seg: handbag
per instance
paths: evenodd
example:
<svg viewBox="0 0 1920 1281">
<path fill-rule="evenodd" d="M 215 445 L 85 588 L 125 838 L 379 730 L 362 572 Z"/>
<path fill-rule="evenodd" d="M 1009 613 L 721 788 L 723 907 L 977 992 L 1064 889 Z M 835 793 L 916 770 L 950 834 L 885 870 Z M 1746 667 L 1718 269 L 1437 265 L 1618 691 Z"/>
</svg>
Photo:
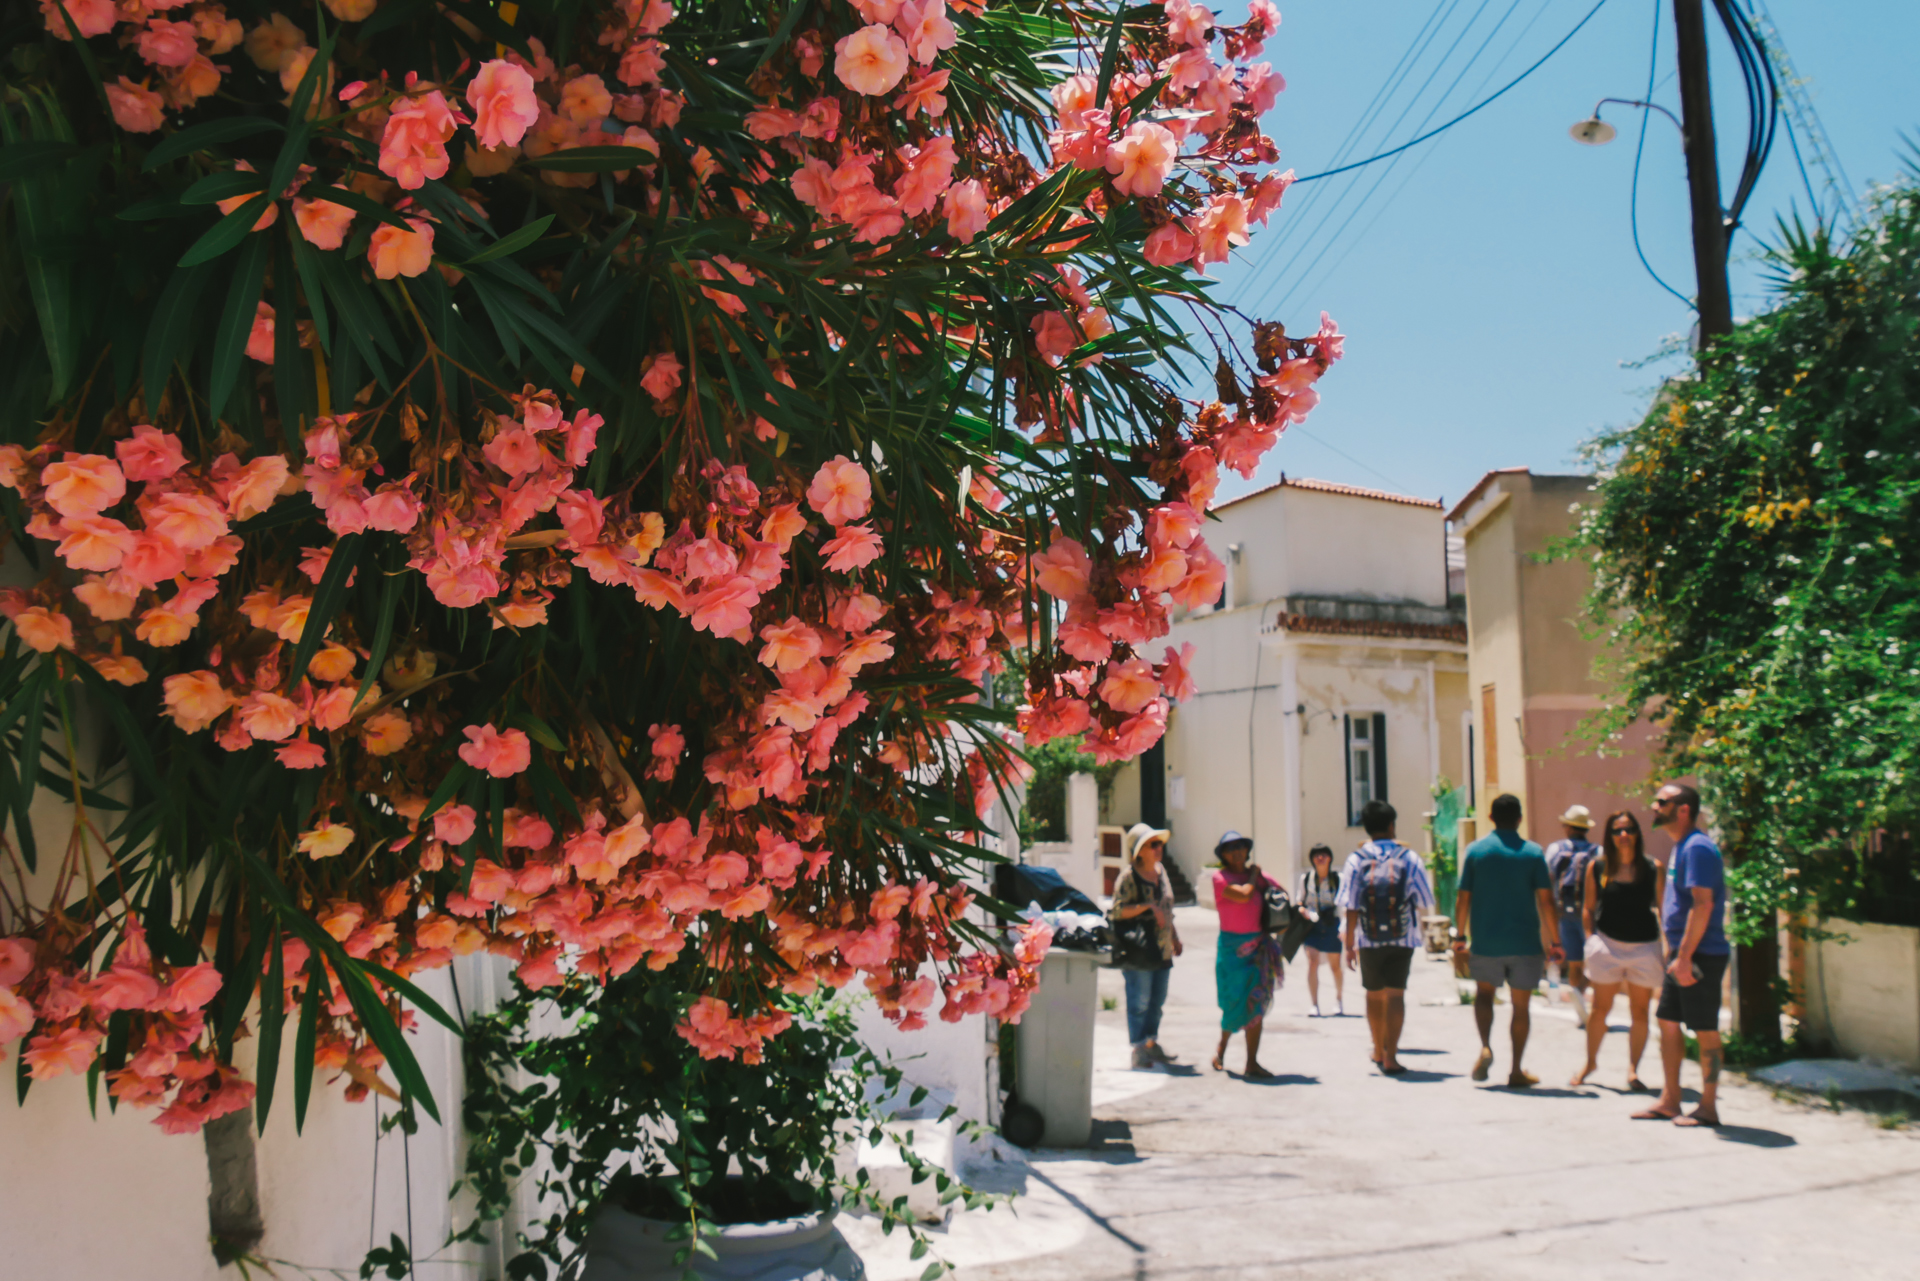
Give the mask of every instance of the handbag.
<svg viewBox="0 0 1920 1281">
<path fill-rule="evenodd" d="M 1262 932 L 1276 937 L 1283 959 L 1290 962 L 1314 927 L 1315 920 L 1294 904 L 1284 889 L 1277 884 L 1270 883 L 1262 898 Z"/>
<path fill-rule="evenodd" d="M 1159 944 L 1155 915 L 1150 912 L 1127 918 L 1112 919 L 1113 951 L 1113 963 L 1117 968 L 1136 970 L 1157 970 L 1165 967 L 1166 961 Z"/>
</svg>

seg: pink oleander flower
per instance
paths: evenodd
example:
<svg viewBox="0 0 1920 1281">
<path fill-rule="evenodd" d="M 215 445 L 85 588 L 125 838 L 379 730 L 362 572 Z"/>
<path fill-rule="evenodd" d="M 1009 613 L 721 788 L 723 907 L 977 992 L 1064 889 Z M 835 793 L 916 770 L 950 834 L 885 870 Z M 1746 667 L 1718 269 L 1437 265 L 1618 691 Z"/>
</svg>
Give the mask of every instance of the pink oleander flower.
<svg viewBox="0 0 1920 1281">
<path fill-rule="evenodd" d="M 111 32 L 119 19 L 113 0 L 66 0 L 64 9 L 83 38 L 90 38 Z M 45 29 L 60 40 L 71 42 L 72 36 L 61 10 L 50 0 L 40 0 Z"/>
<path fill-rule="evenodd" d="M 340 22 L 363 22 L 374 13 L 377 7 L 378 0 L 323 0 L 328 10 Z"/>
<path fill-rule="evenodd" d="M 598 74 L 586 74 L 573 77 L 563 87 L 559 105 L 559 113 L 578 125 L 597 124 L 605 119 L 612 111 L 612 96 Z"/>
<path fill-rule="evenodd" d="M 218 502 L 207 495 L 178 491 L 161 495 L 150 503 L 142 499 L 147 530 L 183 551 L 191 551 L 206 547 L 228 533 L 229 524 L 226 513 Z"/>
<path fill-rule="evenodd" d="M 1032 557 L 1036 585 L 1062 601 L 1072 602 L 1085 597 L 1089 592 L 1092 568 L 1091 560 L 1083 545 L 1076 540 L 1058 535 L 1046 551 Z"/>
<path fill-rule="evenodd" d="M 177 1013 L 190 1013 L 202 1009 L 221 990 L 223 979 L 214 963 L 204 962 L 177 972 L 167 988 L 160 1008 Z"/>
<path fill-rule="evenodd" d="M 871 506 L 871 480 L 863 466 L 843 455 L 837 455 L 819 468 L 812 480 L 807 493 L 808 505 L 830 524 L 837 526 L 857 521 L 866 516 Z"/>
<path fill-rule="evenodd" d="M 149 970 L 128 964 L 117 964 L 91 982 L 88 1003 L 94 1010 L 104 1013 L 126 1010 L 152 1009 L 161 997 L 161 984 Z"/>
<path fill-rule="evenodd" d="M 1197 242 L 1180 221 L 1174 221 L 1159 227 L 1147 237 L 1143 251 L 1147 261 L 1156 266 L 1174 266 L 1190 261 L 1197 251 Z"/>
<path fill-rule="evenodd" d="M 244 48 L 250 58 L 261 71 L 276 75 L 305 44 L 305 35 L 285 15 L 275 12 L 270 19 L 259 22 L 244 38 Z"/>
<path fill-rule="evenodd" d="M 1079 344 L 1079 338 L 1065 314 L 1057 309 L 1036 315 L 1030 323 L 1035 335 L 1036 346 L 1047 363 L 1057 365 Z"/>
<path fill-rule="evenodd" d="M 1211 551 L 1202 539 L 1197 539 L 1188 550 L 1189 576 L 1172 590 L 1171 595 L 1176 603 L 1189 610 L 1202 608 L 1218 600 L 1226 579 L 1225 565 Z"/>
<path fill-rule="evenodd" d="M 233 455 L 225 455 L 215 463 L 215 489 L 226 504 L 231 520 L 245 520 L 265 512 L 277 498 L 288 482 L 291 472 L 286 459 L 279 454 L 268 454 L 252 460 L 244 465 L 233 465 Z M 222 472 L 221 461 L 229 462 L 229 468 Z"/>
<path fill-rule="evenodd" d="M 895 185 L 895 193 L 902 211 L 909 216 L 918 216 L 934 209 L 944 192 L 950 187 L 957 156 L 950 138 L 942 136 L 931 140 L 910 158 L 906 171 Z"/>
<path fill-rule="evenodd" d="M 45 488 L 45 500 L 61 516 L 69 518 L 94 515 L 121 500 L 126 493 L 126 479 L 115 460 L 96 454 L 70 454 L 46 467 L 41 474 L 41 483 Z"/>
<path fill-rule="evenodd" d="M 315 680 L 330 683 L 344 680 L 351 676 L 358 663 L 358 655 L 351 649 L 334 641 L 328 641 L 311 659 L 308 666 L 308 673 Z"/>
<path fill-rule="evenodd" d="M 131 437 L 115 443 L 115 452 L 126 481 L 143 482 L 166 479 L 180 470 L 186 462 L 179 438 L 145 423 L 133 427 Z"/>
<path fill-rule="evenodd" d="M 326 820 L 299 836 L 297 850 L 316 860 L 338 856 L 354 841 L 355 833 L 351 827 Z"/>
<path fill-rule="evenodd" d="M 355 214 L 352 208 L 319 198 L 295 198 L 292 203 L 295 222 L 303 238 L 317 249 L 326 250 L 338 249 L 343 244 Z"/>
<path fill-rule="evenodd" d="M 659 40 L 647 39 L 634 42 L 624 52 L 616 75 L 621 82 L 633 88 L 638 88 L 659 83 L 661 73 L 666 67 Z"/>
<path fill-rule="evenodd" d="M 539 104 L 534 92 L 534 79 L 526 70 L 502 58 L 484 63 L 465 91 L 466 102 L 474 109 L 474 130 L 480 146 L 487 149 L 517 146 L 539 117 Z"/>
<path fill-rule="evenodd" d="M 1201 47 L 1207 43 L 1214 21 L 1214 14 L 1203 6 L 1184 0 L 1168 0 L 1165 6 L 1168 37 L 1173 43 Z"/>
<path fill-rule="evenodd" d="M 0 985 L 0 1049 L 27 1034 L 36 1023 L 36 1015 L 32 1005 L 20 996 L 8 985 Z"/>
<path fill-rule="evenodd" d="M 57 1032 L 43 1033 L 30 1041 L 20 1057 L 34 1079 L 46 1079 L 63 1074 L 84 1075 L 91 1065 L 97 1048 L 105 1035 L 100 1031 L 77 1027 L 67 1027 Z"/>
<path fill-rule="evenodd" d="M 908 69 L 908 52 L 906 43 L 884 25 L 874 23 L 836 42 L 835 75 L 849 88 L 862 95 L 875 96 L 887 93 L 899 83 Z"/>
<path fill-rule="evenodd" d="M 274 364 L 275 332 L 275 313 L 271 305 L 262 300 L 256 304 L 256 313 L 245 348 L 245 355 L 258 362 L 269 365 Z"/>
<path fill-rule="evenodd" d="M 766 643 L 758 657 L 761 663 L 781 672 L 790 672 L 800 669 L 820 654 L 823 645 L 819 633 L 800 619 L 791 617 L 783 623 L 762 628 L 760 635 Z"/>
<path fill-rule="evenodd" d="M 390 482 L 368 497 L 363 504 L 369 527 L 383 532 L 408 533 L 417 525 L 423 510 L 421 501 L 404 482 Z"/>
<path fill-rule="evenodd" d="M 970 243 L 991 223 L 993 211 L 984 186 L 978 180 L 968 179 L 951 186 L 944 195 L 944 210 L 947 220 L 949 234 L 962 243 Z"/>
<path fill-rule="evenodd" d="M 88 660 L 97 672 L 109 681 L 131 687 L 144 683 L 149 675 L 144 666 L 136 657 L 121 655 L 97 655 Z"/>
<path fill-rule="evenodd" d="M 431 264 L 435 232 L 433 224 L 425 219 L 407 218 L 410 230 L 404 230 L 384 222 L 373 231 L 367 257 L 378 278 L 414 277 L 423 274 Z"/>
<path fill-rule="evenodd" d="M 651 397 L 659 402 L 665 403 L 682 384 L 682 366 L 676 354 L 671 351 L 649 355 L 643 365 L 641 384 Z"/>
<path fill-rule="evenodd" d="M 1160 685 L 1150 666 L 1143 660 L 1135 658 L 1108 664 L 1106 677 L 1098 687 L 1099 696 L 1113 709 L 1129 715 L 1142 709 L 1160 693 Z"/>
<path fill-rule="evenodd" d="M 450 167 L 446 144 L 456 131 L 458 120 L 441 92 L 434 90 L 417 97 L 403 97 L 391 106 L 381 140 L 378 168 L 404 190 L 419 190 L 427 180 L 444 177 Z"/>
<path fill-rule="evenodd" d="M 435 839 L 451 846 L 459 846 L 472 838 L 476 828 L 476 814 L 472 807 L 461 804 L 452 804 L 436 812 L 433 819 Z"/>
<path fill-rule="evenodd" d="M 276 758 L 283 767 L 290 769 L 306 769 L 323 767 L 326 761 L 326 751 L 321 745 L 303 735 L 280 746 L 275 752 Z"/>
<path fill-rule="evenodd" d="M 1160 193 L 1178 158 L 1179 142 L 1171 132 L 1160 125 L 1142 121 L 1135 123 L 1110 149 L 1105 168 L 1114 176 L 1113 184 L 1118 192 L 1151 199 Z"/>
<path fill-rule="evenodd" d="M 166 676 L 162 685 L 164 702 L 169 714 L 181 730 L 191 733 L 204 729 L 226 712 L 235 702 L 234 696 L 221 685 L 217 672 L 203 671 Z"/>
<path fill-rule="evenodd" d="M 74 632 L 71 618 L 42 606 L 33 606 L 22 610 L 13 616 L 11 621 L 21 640 L 30 648 L 41 653 L 49 653 L 59 649 L 72 649 L 74 645 Z"/>
<path fill-rule="evenodd" d="M 288 738 L 305 718 L 297 705 L 283 696 L 266 691 L 257 691 L 243 699 L 235 716 L 253 738 L 265 741 L 276 742 Z"/>
<path fill-rule="evenodd" d="M 931 65 L 939 53 L 955 46 L 959 36 L 947 14 L 945 0 L 909 0 L 902 5 L 894 25 L 904 38 L 913 61 L 923 66 Z"/>
<path fill-rule="evenodd" d="M 826 568 L 836 572 L 851 572 L 878 559 L 883 549 L 881 538 L 866 524 L 851 524 L 836 527 L 836 536 L 822 545 L 821 550 L 826 556 Z"/>
<path fill-rule="evenodd" d="M 1233 248 L 1249 243 L 1248 202 L 1240 196 L 1228 194 L 1213 197 L 1199 219 L 1195 229 L 1200 264 L 1227 261 Z"/>
<path fill-rule="evenodd" d="M 149 21 L 134 43 L 142 59 L 157 67 L 180 67 L 188 65 L 199 52 L 194 28 L 190 22 L 175 22 L 154 18 Z"/>
<path fill-rule="evenodd" d="M 367 751 L 374 756 L 390 755 L 402 749 L 412 737 L 412 726 L 410 720 L 396 709 L 386 709 L 368 718 L 362 729 L 362 741 Z"/>
<path fill-rule="evenodd" d="M 1177 651 L 1170 647 L 1166 648 L 1164 661 L 1159 670 L 1160 685 L 1168 696 L 1176 701 L 1186 701 L 1197 694 L 1197 686 L 1191 675 L 1190 667 L 1195 648 L 1193 642 L 1187 642 Z"/>
<path fill-rule="evenodd" d="M 474 769 L 481 770 L 496 778 L 507 778 L 524 771 L 530 764 L 530 744 L 527 734 L 517 729 L 499 730 L 491 723 L 481 726 L 466 726 L 463 732 L 469 741 L 458 749 L 459 758 Z"/>
<path fill-rule="evenodd" d="M 514 426 L 500 432 L 483 446 L 482 452 L 488 461 L 510 476 L 519 477 L 540 470 L 548 460 L 533 434 L 523 427 Z"/>
<path fill-rule="evenodd" d="M 901 96 L 895 100 L 894 107 L 905 117 L 910 117 L 917 111 L 923 112 L 931 119 L 937 119 L 946 113 L 948 101 L 943 92 L 948 86 L 951 74 L 949 70 L 942 69 L 914 81 L 906 86 Z"/>
<path fill-rule="evenodd" d="M 83 516 L 62 521 L 59 527 L 64 536 L 56 548 L 57 553 L 71 568 L 89 571 L 109 571 L 118 567 L 135 542 L 135 535 L 120 521 L 105 516 Z"/>
<path fill-rule="evenodd" d="M 123 75 L 118 77 L 117 83 L 104 85 L 115 122 L 122 129 L 132 133 L 149 133 L 157 131 L 165 122 L 165 105 L 161 95 L 142 84 L 136 84 Z"/>
</svg>

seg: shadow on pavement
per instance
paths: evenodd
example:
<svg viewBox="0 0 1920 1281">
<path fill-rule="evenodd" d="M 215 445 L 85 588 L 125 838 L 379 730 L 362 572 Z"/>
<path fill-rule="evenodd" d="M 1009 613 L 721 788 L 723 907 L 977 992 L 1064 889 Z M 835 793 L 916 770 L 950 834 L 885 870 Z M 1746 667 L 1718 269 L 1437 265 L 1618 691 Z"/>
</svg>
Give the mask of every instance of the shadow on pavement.
<svg viewBox="0 0 1920 1281">
<path fill-rule="evenodd" d="M 1239 1073 L 1228 1073 L 1234 1080 L 1242 1083 L 1260 1087 L 1294 1085 L 1316 1085 L 1320 1083 L 1319 1077 L 1283 1072 L 1274 1074 L 1264 1079 L 1249 1080 Z"/>
<path fill-rule="evenodd" d="M 1599 1096 L 1567 1088 L 1538 1086 L 1519 1088 L 1512 1087 L 1502 1083 L 1498 1083 L 1484 1088 L 1498 1089 L 1519 1096 L 1560 1099 L 1582 1099 L 1593 1100 Z"/>
<path fill-rule="evenodd" d="M 1438 1072 L 1421 1069 L 1408 1069 L 1387 1079 L 1408 1083 L 1430 1083 L 1459 1078 L 1459 1073 Z"/>
<path fill-rule="evenodd" d="M 1797 1140 L 1792 1136 L 1776 1131 L 1755 1127 L 1723 1124 L 1714 1131 L 1724 1141 L 1765 1148 L 1783 1148 L 1797 1145 Z"/>
<path fill-rule="evenodd" d="M 1126 1163 L 1140 1160 L 1134 1145 L 1130 1122 L 1123 1120 L 1095 1118 L 1093 1122 L 1087 1149 L 1087 1154 L 1104 1161 Z"/>
</svg>

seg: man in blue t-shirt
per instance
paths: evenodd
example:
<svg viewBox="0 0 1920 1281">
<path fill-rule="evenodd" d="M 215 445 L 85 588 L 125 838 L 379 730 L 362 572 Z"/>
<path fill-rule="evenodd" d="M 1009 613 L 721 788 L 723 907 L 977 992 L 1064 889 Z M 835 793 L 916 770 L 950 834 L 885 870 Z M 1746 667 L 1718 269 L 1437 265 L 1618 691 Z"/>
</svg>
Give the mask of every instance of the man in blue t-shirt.
<svg viewBox="0 0 1920 1281">
<path fill-rule="evenodd" d="M 1471 1076 L 1474 1081 L 1486 1081 L 1494 1056 L 1490 1045 L 1498 986 L 1507 984 L 1511 1001 L 1510 1028 L 1512 1051 L 1508 1088 L 1529 1088 L 1538 1080 L 1521 1068 L 1530 1029 L 1530 1001 L 1543 976 L 1547 956 L 1563 958 L 1548 866 L 1540 846 L 1520 836 L 1517 830 L 1522 817 L 1521 801 L 1506 793 L 1493 800 L 1489 809 L 1495 832 L 1470 846 L 1462 861 L 1456 894 L 1456 951 L 1466 951 L 1469 971 L 1476 984 L 1475 1019 L 1482 1046 Z"/>
<path fill-rule="evenodd" d="M 1653 800 L 1655 822 L 1675 839 L 1661 912 L 1669 963 L 1656 1013 L 1660 1026 L 1664 1085 L 1660 1097 L 1650 1108 L 1634 1114 L 1634 1119 L 1667 1120 L 1684 1127 L 1718 1126 L 1717 1086 L 1724 1056 L 1719 1026 L 1721 991 L 1731 953 L 1724 928 L 1727 895 L 1723 860 L 1717 848 L 1697 826 L 1701 801 L 1694 787 L 1671 782 L 1660 789 Z M 1697 1037 L 1703 1083 L 1698 1106 L 1692 1114 L 1682 1115 L 1681 1072 L 1685 1057 L 1683 1026 Z"/>
</svg>

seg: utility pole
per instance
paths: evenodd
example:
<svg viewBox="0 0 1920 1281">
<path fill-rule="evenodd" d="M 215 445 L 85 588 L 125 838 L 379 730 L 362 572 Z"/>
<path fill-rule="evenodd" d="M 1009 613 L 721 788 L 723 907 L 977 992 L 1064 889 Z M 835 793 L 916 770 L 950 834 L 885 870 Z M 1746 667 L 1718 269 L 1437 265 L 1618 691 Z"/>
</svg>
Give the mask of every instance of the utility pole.
<svg viewBox="0 0 1920 1281">
<path fill-rule="evenodd" d="M 1696 303 L 1702 351 L 1732 332 L 1730 293 L 1727 276 L 1727 230 L 1719 193 L 1715 134 L 1712 114 L 1707 43 L 1702 0 L 1673 0 L 1685 152 L 1691 200 L 1692 233 L 1697 279 Z"/>
<path fill-rule="evenodd" d="M 1696 263 L 1699 346 L 1702 355 L 1733 330 L 1727 267 L 1728 226 L 1720 200 L 1703 0 L 1674 0 L 1678 71 Z M 1769 927 L 1756 943 L 1735 948 L 1736 1029 L 1748 1037 L 1771 1043 L 1779 1038 L 1780 1010 L 1777 988 L 1779 973 L 1777 931 Z M 1747 856 L 1744 838 L 1733 841 L 1729 853 L 1737 864 Z"/>
</svg>

